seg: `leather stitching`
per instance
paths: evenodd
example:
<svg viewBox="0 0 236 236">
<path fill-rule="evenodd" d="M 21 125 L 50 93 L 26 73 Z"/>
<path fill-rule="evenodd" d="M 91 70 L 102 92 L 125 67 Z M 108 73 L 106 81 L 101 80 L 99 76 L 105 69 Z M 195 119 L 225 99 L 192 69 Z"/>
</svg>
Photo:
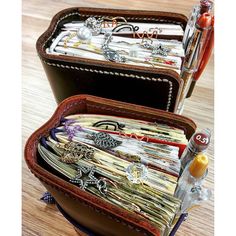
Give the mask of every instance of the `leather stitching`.
<svg viewBox="0 0 236 236">
<path fill-rule="evenodd" d="M 57 187 L 48 182 L 47 179 L 37 172 L 37 167 L 35 168 L 31 168 L 31 172 L 38 178 L 43 182 L 49 185 L 53 188 L 58 190 L 64 194 L 78 201 L 96 211 L 118 222 L 128 226 L 132 230 L 138 231 L 144 235 L 150 235 L 142 229 L 141 229 L 134 225 L 130 224 L 115 216 L 109 213 L 104 210 L 98 209 L 90 203 L 83 200 L 75 197 L 70 194 L 63 189 L 59 187 Z M 83 104 L 85 103 L 87 107 L 93 107 L 101 109 L 110 111 L 114 111 L 125 114 L 131 114 L 137 115 L 137 113 L 128 111 L 122 110 L 118 108 L 113 108 L 107 107 L 103 105 L 98 105 L 90 104 L 84 100 L 76 101 L 77 102 L 72 102 L 68 100 L 69 101 L 61 105 L 64 106 L 63 110 L 58 114 L 58 110 L 56 110 L 57 113 L 54 113 L 53 117 L 49 121 L 53 126 L 57 125 L 60 121 L 61 117 L 63 117 L 70 108 L 78 106 L 79 104 Z M 46 133 L 48 134 L 51 128 L 52 127 L 45 129 L 34 138 L 37 141 L 33 141 L 33 145 L 27 146 L 33 151 L 30 151 L 30 155 L 32 159 L 33 160 L 34 160 L 35 154 L 34 150 L 36 150 L 38 142 L 42 136 L 46 135 Z M 158 119 L 150 115 L 147 115 L 139 114 L 139 117 L 148 118 L 154 120 Z M 164 117 L 163 121 L 166 121 Z M 168 120 L 168 117 L 165 118 Z M 162 120 L 161 118 L 158 120 Z"/>
<path fill-rule="evenodd" d="M 75 200 L 76 201 L 78 201 L 84 205 L 97 212 L 117 222 L 129 227 L 131 230 L 135 230 L 135 231 L 139 232 L 145 236 L 147 236 L 147 233 L 141 229 L 134 226 L 110 214 L 104 211 L 97 208 L 81 199 L 76 198 L 70 194 L 66 192 L 65 192 L 61 189 L 54 186 L 44 179 L 43 179 L 39 176 L 37 174 L 33 173 L 35 176 L 43 182 L 51 187 L 56 190 L 61 192 L 65 195 Z"/>
<path fill-rule="evenodd" d="M 46 64 L 50 66 L 59 67 L 68 69 L 72 69 L 76 70 L 83 71 L 100 74 L 106 74 L 118 76 L 133 78 L 139 79 L 152 81 L 157 82 L 161 82 L 168 83 L 169 85 L 169 90 L 167 103 L 166 107 L 166 111 L 170 111 L 169 110 L 172 100 L 172 95 L 173 85 L 172 81 L 166 80 L 168 79 L 154 78 L 142 76 L 137 75 L 133 74 L 122 73 L 109 71 L 99 70 L 90 69 L 83 67 L 79 67 L 67 65 L 60 64 L 47 62 L 48 61 L 42 61 Z"/>
<path fill-rule="evenodd" d="M 170 87 L 169 88 L 168 100 L 167 102 L 166 111 L 169 111 L 169 108 L 171 104 L 172 93 L 172 89 L 173 87 L 172 82 L 165 79 L 161 80 L 163 79 L 158 78 L 158 79 L 130 74 L 126 74 L 115 72 L 111 72 L 99 70 L 95 70 L 79 67 L 65 65 L 61 65 L 53 63 L 49 63 L 44 61 L 47 65 L 52 66 L 60 67 L 64 68 L 73 69 L 90 72 L 94 73 L 107 74 L 120 76 L 131 77 L 135 78 L 140 79 L 158 82 L 168 82 Z M 77 15 L 83 17 L 91 17 L 89 16 L 99 17 L 103 16 L 104 17 L 108 17 L 110 16 L 100 15 L 96 15 L 82 14 L 78 12 L 74 12 L 65 15 L 58 20 L 51 34 L 42 46 L 43 50 L 46 44 L 52 37 L 56 30 L 59 23 L 63 20 L 70 16 Z M 182 25 L 180 22 L 171 20 L 157 18 L 149 17 L 126 17 L 127 20 L 142 20 L 151 21 L 149 20 L 155 21 L 169 23 L 173 23 Z"/>
</svg>

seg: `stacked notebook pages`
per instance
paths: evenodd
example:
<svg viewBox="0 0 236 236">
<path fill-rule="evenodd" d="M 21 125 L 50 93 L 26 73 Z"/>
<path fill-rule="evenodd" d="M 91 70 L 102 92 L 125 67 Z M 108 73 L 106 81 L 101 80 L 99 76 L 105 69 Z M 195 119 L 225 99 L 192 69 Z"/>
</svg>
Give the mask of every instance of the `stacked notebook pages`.
<svg viewBox="0 0 236 236">
<path fill-rule="evenodd" d="M 162 236 L 168 235 L 178 217 L 181 204 L 181 200 L 174 196 L 180 171 L 180 163 L 179 156 L 188 142 L 183 130 L 164 124 L 150 122 L 106 115 L 84 114 L 74 114 L 64 118 L 59 126 L 53 129 L 48 137 L 42 139 L 38 146 L 38 150 L 39 156 L 44 163 L 43 167 L 47 168 L 60 177 L 81 189 L 95 195 L 103 200 L 120 207 L 128 211 L 134 212 L 151 221 L 160 231 Z"/>
<path fill-rule="evenodd" d="M 65 23 L 59 30 L 58 34 L 53 40 L 51 44 L 46 50 L 47 54 L 60 55 L 65 55 L 90 59 L 94 59 L 113 62 L 150 67 L 171 69 L 180 74 L 183 59 L 185 55 L 182 43 L 174 38 L 182 38 L 184 33 L 183 29 L 180 25 L 136 22 L 129 22 L 123 17 L 114 17 L 108 18 L 102 17 L 98 18 L 90 17 L 84 21 L 73 21 L 69 23 Z M 167 38 L 171 38 L 171 40 L 165 39 Z"/>
</svg>

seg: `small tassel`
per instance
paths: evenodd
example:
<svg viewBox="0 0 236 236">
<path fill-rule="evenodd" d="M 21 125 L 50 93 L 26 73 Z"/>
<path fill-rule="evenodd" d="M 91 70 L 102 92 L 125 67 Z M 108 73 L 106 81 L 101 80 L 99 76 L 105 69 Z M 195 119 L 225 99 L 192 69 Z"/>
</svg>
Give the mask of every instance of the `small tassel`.
<svg viewBox="0 0 236 236">
<path fill-rule="evenodd" d="M 53 196 L 48 192 L 45 192 L 41 198 L 39 199 L 45 202 L 47 204 L 55 204 L 55 200 Z"/>
<path fill-rule="evenodd" d="M 69 137 L 68 138 L 71 142 L 73 138 L 76 134 L 78 132 L 83 130 L 81 126 L 79 125 L 73 126 L 69 126 L 74 123 L 76 122 L 73 120 L 67 120 L 64 125 L 65 132 L 66 132 Z"/>
</svg>

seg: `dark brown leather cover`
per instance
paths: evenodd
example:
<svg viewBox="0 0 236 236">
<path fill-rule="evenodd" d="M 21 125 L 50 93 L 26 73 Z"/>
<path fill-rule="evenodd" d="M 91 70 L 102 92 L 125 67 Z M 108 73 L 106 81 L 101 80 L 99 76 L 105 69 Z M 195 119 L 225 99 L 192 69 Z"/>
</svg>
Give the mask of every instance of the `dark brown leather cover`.
<svg viewBox="0 0 236 236">
<path fill-rule="evenodd" d="M 41 137 L 49 135 L 50 130 L 60 124 L 61 118 L 71 114 L 80 113 L 105 114 L 137 119 L 141 119 L 154 122 L 159 122 L 172 125 L 184 129 L 188 140 L 192 135 L 196 128 L 195 122 L 185 117 L 171 113 L 151 108 L 111 100 L 87 95 L 79 95 L 68 98 L 61 103 L 49 121 L 31 135 L 26 144 L 25 149 L 25 159 L 30 170 L 43 184 L 54 197 L 63 210 L 80 224 L 90 229 L 98 235 L 116 236 L 127 235 L 133 236 L 146 235 L 159 235 L 159 231 L 150 221 L 116 206 L 106 202 L 92 194 L 82 190 L 76 186 L 49 172 L 38 163 L 37 152 L 37 146 Z"/>
<path fill-rule="evenodd" d="M 180 94 L 182 90 L 182 80 L 176 71 L 168 69 L 160 69 L 141 66 L 135 66 L 105 61 L 60 55 L 48 55 L 45 50 L 51 43 L 53 38 L 58 35 L 59 28 L 65 23 L 74 20 L 84 20 L 91 16 L 122 16 L 131 21 L 166 23 L 171 23 L 180 25 L 185 28 L 188 18 L 181 14 L 155 11 L 121 10 L 110 9 L 88 8 L 79 7 L 66 9 L 60 12 L 54 16 L 48 29 L 40 37 L 37 42 L 36 47 L 49 81 L 57 103 L 70 96 L 78 94 L 89 94 L 111 99 L 118 100 L 160 109 L 173 112 L 177 109 Z"/>
</svg>

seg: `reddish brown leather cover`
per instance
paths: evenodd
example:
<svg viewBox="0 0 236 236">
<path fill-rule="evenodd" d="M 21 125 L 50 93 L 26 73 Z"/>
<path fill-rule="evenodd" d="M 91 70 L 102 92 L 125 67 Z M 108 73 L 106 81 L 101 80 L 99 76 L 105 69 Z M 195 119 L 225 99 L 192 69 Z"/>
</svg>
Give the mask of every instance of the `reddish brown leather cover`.
<svg viewBox="0 0 236 236">
<path fill-rule="evenodd" d="M 141 235 L 159 235 L 158 229 L 149 221 L 141 217 L 134 213 L 129 212 L 104 201 L 88 192 L 82 190 L 70 183 L 51 173 L 38 164 L 37 146 L 41 137 L 49 135 L 50 130 L 60 124 L 61 118 L 70 114 L 81 113 L 86 113 L 103 114 L 127 117 L 128 118 L 141 119 L 154 122 L 160 122 L 184 129 L 188 139 L 194 133 L 196 126 L 193 121 L 185 117 L 171 113 L 151 108 L 111 100 L 87 95 L 79 95 L 68 98 L 61 103 L 49 121 L 31 135 L 26 144 L 25 149 L 25 159 L 30 170 L 43 184 L 54 197 L 63 210 L 79 223 L 90 229 L 98 235 L 113 235 L 117 236 L 124 235 L 136 236 Z"/>
<path fill-rule="evenodd" d="M 166 23 L 171 23 L 181 25 L 184 29 L 188 18 L 181 14 L 167 12 L 151 11 L 105 9 L 95 8 L 86 8 L 81 7 L 65 9 L 54 16 L 48 29 L 41 35 L 36 44 L 37 51 L 41 60 L 49 81 L 57 103 L 70 96 L 78 94 L 89 94 L 101 97 L 113 99 L 156 108 L 168 111 L 174 112 L 177 108 L 182 87 L 182 80 L 176 71 L 168 69 L 160 69 L 141 66 L 135 66 L 105 61 L 60 55 L 50 55 L 45 52 L 46 48 L 51 44 L 52 40 L 58 33 L 60 27 L 65 23 L 74 20 L 84 20 L 91 16 L 122 16 L 131 21 Z"/>
</svg>

